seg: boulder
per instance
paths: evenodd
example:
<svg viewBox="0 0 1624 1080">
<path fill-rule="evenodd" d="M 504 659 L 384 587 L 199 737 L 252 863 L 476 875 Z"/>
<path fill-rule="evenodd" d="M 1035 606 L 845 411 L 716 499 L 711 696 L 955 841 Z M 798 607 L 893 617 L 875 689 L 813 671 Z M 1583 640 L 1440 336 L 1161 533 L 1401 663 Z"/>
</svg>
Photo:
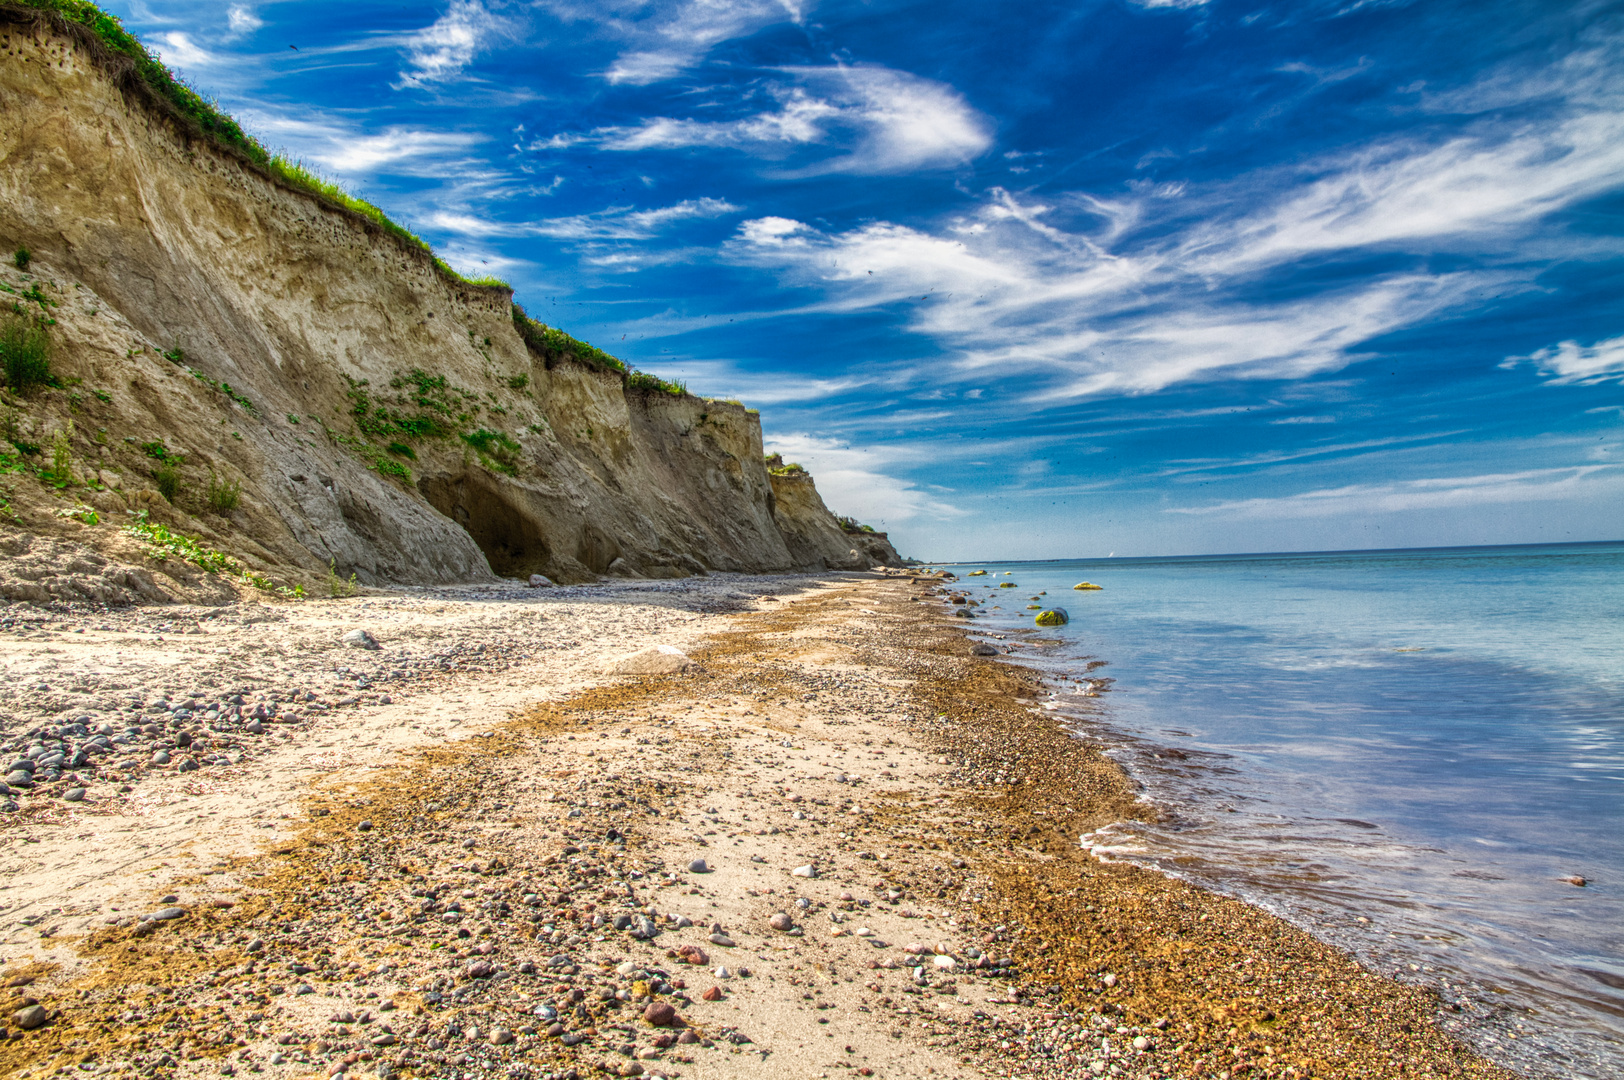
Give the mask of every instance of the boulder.
<svg viewBox="0 0 1624 1080">
<path fill-rule="evenodd" d="M 999 655 L 999 650 L 994 646 L 985 642 L 978 642 L 972 646 L 971 651 L 972 655 L 988 657 Z"/>
<path fill-rule="evenodd" d="M 1069 616 L 1065 609 L 1057 607 L 1040 612 L 1035 618 L 1036 625 L 1047 627 L 1063 626 L 1069 623 Z"/>
<path fill-rule="evenodd" d="M 528 587 L 533 588 L 540 588 L 551 587 L 555 584 L 550 579 L 540 574 L 531 574 L 527 582 Z"/>
<path fill-rule="evenodd" d="M 662 675 L 682 672 L 692 665 L 691 659 L 679 649 L 668 645 L 657 645 L 626 655 L 610 665 L 607 673 L 617 675 Z"/>
</svg>

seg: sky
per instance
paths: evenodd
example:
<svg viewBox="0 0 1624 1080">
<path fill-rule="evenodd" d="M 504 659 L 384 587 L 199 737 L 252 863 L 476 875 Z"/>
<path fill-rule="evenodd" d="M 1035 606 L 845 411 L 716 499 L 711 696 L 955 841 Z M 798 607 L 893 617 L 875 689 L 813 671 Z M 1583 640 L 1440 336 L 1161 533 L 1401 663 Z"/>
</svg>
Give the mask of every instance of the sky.
<svg viewBox="0 0 1624 1080">
<path fill-rule="evenodd" d="M 436 0 L 432 2 L 108 0 L 130 30 L 267 144 L 384 208 L 464 272 L 502 276 L 532 315 L 703 395 L 738 399 L 761 409 L 766 447 L 810 468 L 830 508 L 888 530 L 902 553 L 925 559 L 1023 559 L 1583 541 L 1624 538 L 1624 6 L 1527 0 L 1020 0 Z"/>
</svg>

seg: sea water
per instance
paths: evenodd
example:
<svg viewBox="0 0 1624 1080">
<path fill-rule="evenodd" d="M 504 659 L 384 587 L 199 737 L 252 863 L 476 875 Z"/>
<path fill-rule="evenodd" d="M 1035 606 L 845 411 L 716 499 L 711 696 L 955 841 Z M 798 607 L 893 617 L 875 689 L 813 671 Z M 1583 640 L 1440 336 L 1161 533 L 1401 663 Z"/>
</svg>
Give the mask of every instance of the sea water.
<svg viewBox="0 0 1624 1080">
<path fill-rule="evenodd" d="M 1078 841 L 1104 857 L 1133 859 L 1241 895 L 1354 952 L 1376 969 L 1434 987 L 1462 1008 L 1445 1019 L 1488 1055 L 1536 1075 L 1617 1078 L 1624 1069 L 1624 543 L 956 565 L 960 586 L 981 603 L 971 631 L 1019 646 L 1015 656 L 1064 676 L 1050 706 L 1123 762 L 1162 814 L 1157 824 L 1126 822 Z M 1070 624 L 1057 630 L 1034 627 L 1030 603 L 1068 608 Z M 1086 578 L 1103 590 L 1073 591 Z"/>
</svg>

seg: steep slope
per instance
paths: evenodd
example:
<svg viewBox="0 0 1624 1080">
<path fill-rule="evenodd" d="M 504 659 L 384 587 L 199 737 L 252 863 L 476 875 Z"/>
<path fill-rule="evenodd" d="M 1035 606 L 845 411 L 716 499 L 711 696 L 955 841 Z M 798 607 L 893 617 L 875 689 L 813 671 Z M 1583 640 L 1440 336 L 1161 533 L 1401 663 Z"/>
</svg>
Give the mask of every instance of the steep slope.
<svg viewBox="0 0 1624 1080">
<path fill-rule="evenodd" d="M 7 455 L 11 470 L 34 474 L 59 499 L 101 509 L 99 524 L 59 517 L 19 478 L 10 497 L 28 535 L 54 534 L 101 552 L 131 554 L 112 520 L 135 509 L 239 555 L 252 567 L 290 582 L 308 582 L 330 565 L 365 582 L 464 582 L 541 573 L 570 582 L 606 572 L 668 576 L 714 569 L 765 571 L 807 565 L 803 544 L 792 554 L 773 511 L 773 486 L 763 466 L 759 417 L 740 406 L 628 381 L 588 354 L 552 345 L 517 322 L 508 288 L 465 283 L 436 265 L 429 253 L 362 214 L 293 184 L 197 129 L 86 30 L 45 12 L 0 5 L 0 244 L 34 253 L 26 269 L 7 265 L 2 278 L 20 318 L 50 318 L 59 387 L 8 399 L 8 438 L 42 457 Z M 823 545 L 820 566 L 865 567 L 883 559 Z M 42 461 L 59 442 L 75 464 L 64 478 Z M 240 483 L 238 506 L 210 494 Z"/>
</svg>

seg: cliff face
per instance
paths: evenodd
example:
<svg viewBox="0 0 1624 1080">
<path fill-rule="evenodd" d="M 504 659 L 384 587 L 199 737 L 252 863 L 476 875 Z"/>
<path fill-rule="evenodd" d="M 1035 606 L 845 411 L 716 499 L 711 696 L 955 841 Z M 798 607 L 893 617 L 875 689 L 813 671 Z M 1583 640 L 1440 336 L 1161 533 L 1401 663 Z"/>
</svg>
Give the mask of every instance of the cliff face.
<svg viewBox="0 0 1624 1080">
<path fill-rule="evenodd" d="M 878 565 L 896 565 L 901 561 L 884 532 L 846 531 L 827 509 L 809 473 L 774 471 L 769 474 L 774 498 L 774 516 L 792 558 L 799 566 L 857 569 L 865 569 Z"/>
<path fill-rule="evenodd" d="M 542 573 L 569 582 L 608 572 L 670 577 L 710 569 L 765 571 L 816 565 L 862 568 L 882 560 L 854 557 L 815 492 L 783 498 L 763 467 L 759 417 L 739 406 L 656 390 L 627 390 L 619 377 L 535 351 L 516 332 L 508 289 L 464 284 L 437 270 L 429 257 L 360 215 L 295 188 L 190 130 L 135 84 L 94 40 L 45 15 L 0 7 L 0 244 L 32 250 L 30 266 L 0 271 L 20 311 L 53 319 L 54 368 L 67 385 L 13 401 L 7 422 L 22 444 L 68 440 L 72 478 L 56 492 L 112 514 L 138 509 L 242 555 L 251 565 L 295 580 L 332 565 L 366 582 L 449 583 Z M 94 528 L 45 520 L 24 492 L 13 500 L 27 530 L 106 550 Z M 240 483 L 238 506 L 210 511 L 210 491 Z M 154 474 L 172 466 L 173 500 L 153 496 Z"/>
</svg>

